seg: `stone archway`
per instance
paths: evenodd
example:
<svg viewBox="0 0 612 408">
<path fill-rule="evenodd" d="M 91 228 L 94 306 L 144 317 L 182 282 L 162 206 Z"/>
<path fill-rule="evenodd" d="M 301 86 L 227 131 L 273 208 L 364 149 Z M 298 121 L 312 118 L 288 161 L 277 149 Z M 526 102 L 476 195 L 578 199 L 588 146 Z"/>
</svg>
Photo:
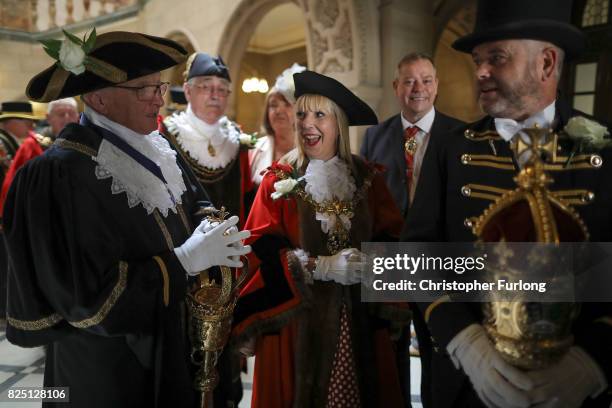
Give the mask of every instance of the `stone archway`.
<svg viewBox="0 0 612 408">
<path fill-rule="evenodd" d="M 473 66 L 470 55 L 455 51 L 451 46 L 455 40 L 471 32 L 474 26 L 476 11 L 476 0 L 464 1 L 450 0 L 443 3 L 437 11 L 436 18 L 437 23 L 435 35 L 436 43 L 435 51 L 433 55 L 437 70 L 440 83 L 436 105 L 439 110 L 450 115 L 466 121 L 474 121 L 483 115 L 477 103 Z"/>
<path fill-rule="evenodd" d="M 177 30 L 173 30 L 166 34 L 165 37 L 174 41 L 175 41 L 185 48 L 189 55 L 195 52 L 197 46 L 194 38 L 189 32 L 179 29 Z M 182 86 L 184 79 L 184 72 L 186 68 L 186 63 L 184 62 L 168 70 L 162 72 L 162 81 L 169 82 L 171 86 Z M 185 106 L 180 104 L 183 102 L 178 102 L 172 98 L 172 93 L 170 91 L 164 96 L 165 102 L 164 108 L 167 115 L 177 109 L 181 109 Z"/>
<path fill-rule="evenodd" d="M 241 59 L 245 52 L 255 29 L 263 17 L 271 10 L 280 5 L 291 2 L 303 10 L 306 29 L 306 45 L 309 69 L 334 77 L 351 89 L 373 107 L 377 108 L 382 94 L 380 86 L 380 40 L 378 10 L 376 3 L 369 0 L 260 0 L 256 2 L 252 0 L 243 0 L 236 8 L 229 19 L 224 30 L 218 52 L 228 64 L 232 77 L 236 77 L 240 69 Z M 351 131 L 352 142 L 358 142 L 357 132 Z M 234 84 L 234 94 L 239 91 L 238 84 Z M 229 106 L 234 107 L 233 97 Z M 358 143 L 352 143 L 356 150 Z"/>
<path fill-rule="evenodd" d="M 166 39 L 167 38 L 177 42 L 186 49 L 189 55 L 195 52 L 198 48 L 194 38 L 191 34 L 183 30 L 174 30 L 165 35 Z M 178 65 L 171 69 L 167 80 L 173 85 L 181 85 L 183 82 L 183 73 L 185 70 L 186 63 L 181 63 L 183 64 Z"/>
</svg>

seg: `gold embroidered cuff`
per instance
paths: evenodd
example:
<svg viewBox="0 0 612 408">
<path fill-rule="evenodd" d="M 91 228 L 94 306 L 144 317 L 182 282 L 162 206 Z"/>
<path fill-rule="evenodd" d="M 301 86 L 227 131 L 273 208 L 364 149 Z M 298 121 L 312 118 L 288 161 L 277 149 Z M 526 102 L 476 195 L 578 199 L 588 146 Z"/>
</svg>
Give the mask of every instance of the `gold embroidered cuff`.
<svg viewBox="0 0 612 408">
<path fill-rule="evenodd" d="M 87 328 L 98 324 L 105 318 L 116 303 L 118 299 L 125 289 L 127 285 L 127 280 L 128 264 L 120 260 L 118 268 L 119 268 L 118 280 L 115 286 L 112 290 L 111 293 L 100 309 L 92 317 L 78 321 L 69 321 L 69 324 L 78 328 Z"/>
</svg>

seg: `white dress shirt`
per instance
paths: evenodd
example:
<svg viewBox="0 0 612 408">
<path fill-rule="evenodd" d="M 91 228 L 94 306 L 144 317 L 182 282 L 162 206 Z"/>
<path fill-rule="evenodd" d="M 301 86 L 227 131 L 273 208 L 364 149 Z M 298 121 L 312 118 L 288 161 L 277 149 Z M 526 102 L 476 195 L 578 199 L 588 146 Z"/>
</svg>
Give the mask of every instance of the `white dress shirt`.
<svg viewBox="0 0 612 408">
<path fill-rule="evenodd" d="M 515 137 L 520 137 L 526 143 L 530 143 L 529 136 L 521 129 L 535 127 L 536 125 L 541 128 L 550 128 L 554 127 L 555 117 L 556 112 L 555 101 L 554 101 L 543 110 L 531 116 L 524 121 L 518 122 L 512 119 L 504 118 L 495 118 L 494 121 L 497 133 L 506 141 L 509 142 Z M 531 155 L 530 151 L 526 151 L 519 157 L 517 159 L 519 167 L 522 168 L 527 162 Z"/>
</svg>

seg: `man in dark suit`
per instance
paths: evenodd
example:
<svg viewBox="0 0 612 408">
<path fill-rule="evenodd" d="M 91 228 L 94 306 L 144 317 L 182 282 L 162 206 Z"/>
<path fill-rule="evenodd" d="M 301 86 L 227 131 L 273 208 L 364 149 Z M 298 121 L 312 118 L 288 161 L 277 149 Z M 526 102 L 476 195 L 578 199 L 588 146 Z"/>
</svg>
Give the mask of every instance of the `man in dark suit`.
<svg viewBox="0 0 612 408">
<path fill-rule="evenodd" d="M 480 0 L 474 32 L 456 41 L 452 47 L 462 52 L 471 53 L 476 70 L 479 103 L 488 116 L 461 129 L 442 143 L 432 140 L 414 203 L 408 213 L 402 236 L 402 241 L 473 241 L 474 217 L 479 217 L 490 204 L 507 191 L 516 188 L 513 178 L 525 163 L 509 143 L 525 137 L 524 127 L 552 128 L 556 134 L 566 134 L 544 166 L 554 181 L 547 188 L 565 204 L 574 208 L 588 229 L 591 241 L 612 241 L 612 190 L 609 185 L 612 174 L 612 150 L 592 148 L 577 152 L 573 149 L 592 136 L 589 128 L 574 132 L 565 126 L 570 118 L 587 115 L 574 110 L 559 96 L 557 88 L 564 60 L 577 57 L 585 44 L 583 34 L 570 24 L 571 0 L 518 0 L 511 2 Z M 573 326 L 574 344 L 560 361 L 543 370 L 520 371 L 503 360 L 483 329 L 481 305 L 453 302 L 446 296 L 433 302 L 419 305 L 413 312 L 423 364 L 422 395 L 424 407 L 536 406 L 549 407 L 610 407 L 612 374 L 612 310 L 610 303 L 583 303 L 581 312 Z"/>
<path fill-rule="evenodd" d="M 437 94 L 438 80 L 433 62 L 429 56 L 419 53 L 412 53 L 403 57 L 398 64 L 393 87 L 401 112 L 379 124 L 368 129 L 361 150 L 361 155 L 368 160 L 382 164 L 388 169 L 384 174 L 386 181 L 399 208 L 405 214 L 413 198 L 419 178 L 421 166 L 430 138 L 445 138 L 453 128 L 460 126 L 463 122 L 436 111 L 433 105 Z M 406 135 L 411 127 L 415 127 L 414 144 L 415 150 L 412 158 L 406 156 Z"/>
<path fill-rule="evenodd" d="M 438 80 L 432 58 L 422 53 L 411 53 L 403 57 L 398 64 L 393 85 L 394 90 L 401 112 L 381 123 L 368 129 L 361 150 L 361 155 L 368 160 L 382 164 L 386 167 L 384 177 L 397 205 L 405 215 L 413 199 L 420 173 L 421 167 L 430 138 L 445 139 L 453 128 L 460 126 L 463 122 L 436 111 L 433 105 L 437 95 Z M 409 355 L 410 335 L 409 324 L 402 331 L 397 344 L 404 352 L 397 353 L 399 369 L 406 402 L 410 407 L 410 359 Z M 410 145 L 413 151 L 407 150 Z"/>
</svg>

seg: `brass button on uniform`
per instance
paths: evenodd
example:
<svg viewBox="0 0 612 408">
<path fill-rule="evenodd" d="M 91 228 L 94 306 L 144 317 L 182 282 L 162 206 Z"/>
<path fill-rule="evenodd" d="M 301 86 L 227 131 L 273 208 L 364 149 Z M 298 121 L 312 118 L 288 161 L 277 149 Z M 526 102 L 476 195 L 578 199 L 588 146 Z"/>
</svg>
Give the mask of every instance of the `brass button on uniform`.
<svg viewBox="0 0 612 408">
<path fill-rule="evenodd" d="M 461 160 L 462 164 L 468 164 L 471 160 L 471 156 L 468 154 L 464 154 L 461 156 Z"/>
<path fill-rule="evenodd" d="M 592 154 L 590 158 L 590 163 L 592 167 L 598 168 L 602 166 L 603 162 L 603 161 L 602 157 L 596 154 Z"/>
<path fill-rule="evenodd" d="M 589 192 L 584 193 L 582 197 L 582 202 L 586 203 L 590 203 L 591 202 L 595 199 L 595 195 L 594 193 L 589 191 Z"/>
<path fill-rule="evenodd" d="M 471 188 L 469 186 L 465 185 L 461 187 L 461 193 L 463 196 L 468 197 L 471 195 Z"/>
</svg>

